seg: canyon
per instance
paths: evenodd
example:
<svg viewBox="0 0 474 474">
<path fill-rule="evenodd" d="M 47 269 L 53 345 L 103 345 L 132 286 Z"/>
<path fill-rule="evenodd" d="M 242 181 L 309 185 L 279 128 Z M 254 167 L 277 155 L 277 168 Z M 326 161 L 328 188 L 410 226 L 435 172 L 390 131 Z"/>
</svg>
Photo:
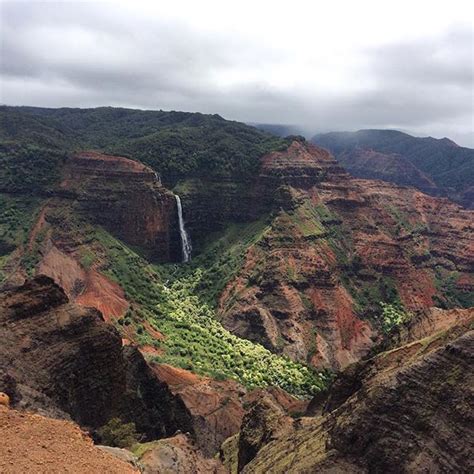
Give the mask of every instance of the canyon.
<svg viewBox="0 0 474 474">
<path fill-rule="evenodd" d="M 474 212 L 439 195 L 452 195 L 420 166 L 390 150 L 337 150 L 337 158 L 355 163 L 372 176 L 353 177 L 329 151 L 295 135 L 282 139 L 220 117 L 197 114 L 132 111 L 124 109 L 29 109 L 0 107 L 0 114 L 15 120 L 18 129 L 6 126 L 0 146 L 0 287 L 0 389 L 9 400 L 10 409 L 1 407 L 0 418 L 11 426 L 37 425 L 39 432 L 55 418 L 54 436 L 80 436 L 85 443 L 60 448 L 88 453 L 99 463 L 112 458 L 127 472 L 279 472 L 421 472 L 425 469 L 469 473 L 471 378 L 474 239 Z M 384 169 L 406 177 L 405 181 L 384 177 Z M 34 440 L 34 453 L 43 441 Z"/>
<path fill-rule="evenodd" d="M 443 331 L 431 333 L 427 338 L 415 340 L 355 365 L 341 374 L 335 382 L 325 403 L 315 399 L 313 405 L 313 414 L 288 423 L 282 414 L 268 404 L 256 404 L 243 424 L 232 448 L 237 451 L 238 467 L 228 453 L 225 462 L 232 472 L 255 473 L 274 472 L 348 472 L 352 473 L 375 472 L 470 472 L 473 466 L 469 453 L 474 443 L 470 405 L 472 398 L 472 371 L 469 367 L 473 355 L 472 310 L 458 322 Z M 255 429 L 248 430 L 251 422 L 265 436 L 255 439 Z M 314 413 L 319 404 L 319 415 Z"/>
</svg>

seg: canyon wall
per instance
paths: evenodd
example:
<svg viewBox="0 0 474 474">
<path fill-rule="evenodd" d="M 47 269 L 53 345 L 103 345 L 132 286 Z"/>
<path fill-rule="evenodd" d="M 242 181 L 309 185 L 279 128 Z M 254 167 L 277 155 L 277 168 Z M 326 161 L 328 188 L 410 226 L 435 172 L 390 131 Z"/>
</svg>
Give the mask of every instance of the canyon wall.
<svg viewBox="0 0 474 474">
<path fill-rule="evenodd" d="M 385 182 L 353 179 L 345 172 L 328 152 L 300 140 L 294 141 L 286 151 L 270 153 L 261 159 L 261 169 L 252 192 L 259 196 L 254 209 L 269 213 L 269 225 L 259 241 L 248 249 L 243 267 L 221 295 L 219 313 L 223 324 L 234 333 L 261 343 L 272 350 L 320 367 L 341 368 L 359 359 L 378 339 L 384 325 L 380 302 L 390 303 L 407 311 L 415 311 L 436 305 L 459 305 L 461 299 L 469 306 L 474 286 L 471 264 L 474 260 L 473 213 L 445 199 L 433 198 L 413 189 L 396 186 Z"/>
<path fill-rule="evenodd" d="M 225 465 L 231 466 L 231 455 L 238 458 L 243 473 L 326 472 L 362 473 L 369 472 L 409 473 L 436 472 L 472 472 L 473 464 L 469 454 L 473 447 L 472 415 L 469 406 L 472 395 L 472 370 L 473 346 L 472 313 L 443 331 L 432 333 L 428 337 L 380 354 L 373 358 L 351 366 L 339 376 L 329 393 L 329 397 L 318 414 L 293 421 L 286 419 L 277 408 L 261 403 L 253 407 L 245 418 L 240 434 L 233 446 L 234 451 L 223 453 Z"/>
<path fill-rule="evenodd" d="M 176 202 L 172 193 L 162 186 L 158 176 L 153 170 L 138 162 L 126 158 L 91 152 L 84 152 L 73 155 L 66 164 L 60 189 L 71 193 L 82 211 L 92 218 L 95 223 L 101 225 L 114 235 L 130 245 L 138 247 L 152 260 L 161 261 L 180 261 L 180 240 L 178 227 Z"/>
<path fill-rule="evenodd" d="M 70 303 L 64 291 L 47 276 L 39 276 L 16 289 L 3 292 L 0 296 L 0 327 L 2 342 L 0 350 L 0 390 L 8 394 L 14 407 L 36 411 L 57 418 L 70 418 L 83 426 L 93 429 L 98 428 L 114 417 L 118 417 L 124 422 L 134 422 L 138 432 L 143 435 L 144 440 L 173 435 L 177 429 L 192 432 L 189 413 L 183 403 L 169 391 L 166 385 L 155 377 L 138 350 L 133 347 L 122 347 L 121 337 L 114 327 L 105 323 L 97 310 Z"/>
</svg>

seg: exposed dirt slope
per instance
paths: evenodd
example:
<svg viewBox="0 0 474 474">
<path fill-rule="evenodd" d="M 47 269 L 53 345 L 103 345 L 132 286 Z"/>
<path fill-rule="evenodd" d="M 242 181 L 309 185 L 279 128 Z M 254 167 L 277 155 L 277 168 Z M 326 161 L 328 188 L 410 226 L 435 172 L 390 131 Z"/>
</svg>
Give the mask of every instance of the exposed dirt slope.
<svg viewBox="0 0 474 474">
<path fill-rule="evenodd" d="M 51 419 L 35 414 L 13 410 L 0 406 L 0 429 L 1 433 L 0 454 L 0 471 L 5 474 L 36 473 L 78 473 L 112 473 L 121 474 L 138 472 L 128 464 L 94 446 L 92 440 L 80 430 L 78 426 L 71 422 Z"/>
</svg>

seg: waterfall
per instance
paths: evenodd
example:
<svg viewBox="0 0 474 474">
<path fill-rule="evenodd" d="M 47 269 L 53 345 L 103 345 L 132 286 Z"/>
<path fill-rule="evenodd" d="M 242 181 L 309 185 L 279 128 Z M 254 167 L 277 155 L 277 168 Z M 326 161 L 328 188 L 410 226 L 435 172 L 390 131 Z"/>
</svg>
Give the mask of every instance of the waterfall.
<svg viewBox="0 0 474 474">
<path fill-rule="evenodd" d="M 190 240 L 185 228 L 182 211 L 182 207 L 180 197 L 177 195 L 175 195 L 177 205 L 179 226 L 180 235 L 181 239 L 182 257 L 182 262 L 189 262 L 191 258 L 191 253 L 192 249 Z"/>
<path fill-rule="evenodd" d="M 162 184 L 161 179 L 161 175 L 158 175 L 157 172 L 154 172 L 154 176 L 157 182 L 161 187 Z"/>
</svg>

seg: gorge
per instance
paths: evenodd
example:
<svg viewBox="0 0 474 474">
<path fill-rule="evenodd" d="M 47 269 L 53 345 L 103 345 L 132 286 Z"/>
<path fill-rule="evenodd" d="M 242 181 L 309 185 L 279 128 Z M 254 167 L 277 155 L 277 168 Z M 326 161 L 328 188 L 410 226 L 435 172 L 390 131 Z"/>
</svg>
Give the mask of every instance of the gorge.
<svg viewBox="0 0 474 474">
<path fill-rule="evenodd" d="M 412 187 L 350 176 L 330 152 L 298 136 L 278 138 L 257 129 L 213 115 L 105 109 L 47 109 L 0 107 L 0 332 L 4 343 L 0 350 L 0 391 L 8 396 L 10 409 L 0 407 L 0 421 L 25 429 L 16 414 L 27 414 L 28 423 L 48 426 L 48 419 L 62 419 L 57 428 L 72 437 L 71 426 L 80 427 L 94 448 L 104 445 L 134 472 L 273 472 L 470 472 L 473 468 L 468 453 L 473 441 L 471 418 L 474 227 L 473 211 L 442 197 L 434 197 Z M 405 169 L 416 183 L 421 174 L 409 165 Z M 31 438 L 35 448 L 46 442 Z"/>
</svg>

